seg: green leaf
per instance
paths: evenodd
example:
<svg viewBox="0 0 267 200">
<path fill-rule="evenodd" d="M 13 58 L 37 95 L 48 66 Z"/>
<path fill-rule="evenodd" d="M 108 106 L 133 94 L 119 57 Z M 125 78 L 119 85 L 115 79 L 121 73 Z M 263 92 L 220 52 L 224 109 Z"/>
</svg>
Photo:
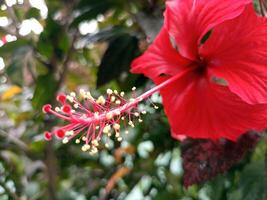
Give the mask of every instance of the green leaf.
<svg viewBox="0 0 267 200">
<path fill-rule="evenodd" d="M 263 200 L 267 199 L 267 192 L 266 188 L 267 184 L 267 168 L 266 163 L 264 160 L 260 160 L 252 163 L 246 166 L 241 175 L 239 183 L 239 187 L 238 190 L 230 194 L 230 200 Z"/>
<path fill-rule="evenodd" d="M 123 35 L 126 34 L 126 29 L 120 26 L 115 26 L 111 27 L 105 28 L 99 31 L 95 34 L 85 36 L 83 39 L 85 41 L 84 45 L 86 45 L 97 42 L 107 41 Z"/>
<path fill-rule="evenodd" d="M 25 18 L 28 19 L 32 18 L 39 19 L 40 17 L 40 10 L 36 8 L 30 8 L 28 12 L 26 14 Z"/>
<path fill-rule="evenodd" d="M 79 8 L 81 13 L 78 17 L 74 19 L 71 26 L 77 26 L 80 22 L 88 20 L 90 20 L 97 17 L 99 14 L 103 14 L 113 7 L 117 4 L 118 4 L 116 1 L 112 0 L 93 0 L 87 1 L 89 0 L 84 0 L 83 2 L 82 0 L 78 6 L 78 10 Z"/>
<path fill-rule="evenodd" d="M 27 40 L 23 39 L 18 39 L 18 40 L 6 43 L 6 44 L 1 47 L 0 48 L 0 55 L 2 56 L 8 54 L 9 54 L 15 51 L 19 48 L 22 47 L 27 46 L 31 43 Z"/>
<path fill-rule="evenodd" d="M 127 35 L 129 34 L 125 34 L 121 36 L 116 38 L 110 42 L 109 46 L 104 55 L 101 62 L 97 76 L 97 85 L 98 87 L 103 85 L 114 79 L 118 80 L 120 79 L 120 75 L 124 72 L 128 72 L 129 70 L 130 65 L 133 59 L 139 54 L 138 44 L 138 40 L 135 36 Z"/>
<path fill-rule="evenodd" d="M 44 104 L 51 103 L 55 95 L 55 93 L 57 90 L 57 82 L 54 78 L 52 73 L 48 73 L 50 74 L 40 76 L 38 77 L 34 94 L 32 101 L 32 103 L 33 107 L 37 110 L 40 110 Z"/>
<path fill-rule="evenodd" d="M 16 59 L 15 61 L 8 66 L 5 71 L 9 78 L 14 84 L 22 86 L 23 84 L 23 76 L 22 67 L 22 63 L 17 61 Z"/>
</svg>

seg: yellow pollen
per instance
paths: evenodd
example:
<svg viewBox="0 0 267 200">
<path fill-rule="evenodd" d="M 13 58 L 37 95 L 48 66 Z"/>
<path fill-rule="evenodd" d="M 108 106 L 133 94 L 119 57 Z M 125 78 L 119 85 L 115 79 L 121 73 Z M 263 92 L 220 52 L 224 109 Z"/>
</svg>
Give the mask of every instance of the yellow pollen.
<svg viewBox="0 0 267 200">
<path fill-rule="evenodd" d="M 120 115 L 122 113 L 118 110 L 117 110 L 115 111 L 114 112 L 115 115 Z"/>
<path fill-rule="evenodd" d="M 69 141 L 69 139 L 65 137 L 62 141 L 63 144 L 67 144 Z"/>
<path fill-rule="evenodd" d="M 67 131 L 66 134 L 68 136 L 72 136 L 74 133 L 73 129 L 72 131 Z"/>
<path fill-rule="evenodd" d="M 131 121 L 129 121 L 128 123 L 133 129 L 135 127 L 133 122 Z"/>
<path fill-rule="evenodd" d="M 99 144 L 97 140 L 95 139 L 96 140 L 92 140 L 92 144 L 95 146 L 98 146 Z"/>
<path fill-rule="evenodd" d="M 121 92 L 120 95 L 122 97 L 126 94 L 123 92 Z"/>
<path fill-rule="evenodd" d="M 103 133 L 108 134 L 109 133 L 111 129 L 110 125 L 108 125 L 104 127 L 103 132 Z"/>
<path fill-rule="evenodd" d="M 113 127 L 116 131 L 120 129 L 120 125 L 117 123 L 116 122 L 113 126 Z"/>
<path fill-rule="evenodd" d="M 114 90 L 114 94 L 116 94 L 117 96 L 118 92 L 117 90 L 116 90 Z"/>
<path fill-rule="evenodd" d="M 56 107 L 55 110 L 56 112 L 60 112 L 62 110 L 58 107 Z"/>
<path fill-rule="evenodd" d="M 108 120 L 112 119 L 113 115 L 113 113 L 112 112 L 108 112 L 106 115 L 106 117 Z"/>
<path fill-rule="evenodd" d="M 111 96 L 111 97 L 110 101 L 113 102 L 116 100 L 115 96 Z"/>
<path fill-rule="evenodd" d="M 79 144 L 80 142 L 79 138 L 78 140 L 77 138 L 75 141 L 76 144 Z"/>
<path fill-rule="evenodd" d="M 134 115 L 137 117 L 141 115 L 137 112 L 134 113 Z"/>
<path fill-rule="evenodd" d="M 116 103 L 118 105 L 122 104 L 121 103 L 121 101 L 120 100 L 116 100 L 115 104 Z"/>
<path fill-rule="evenodd" d="M 68 95 L 66 97 L 69 102 L 73 103 L 74 99 L 72 96 Z"/>
<path fill-rule="evenodd" d="M 108 95 L 109 95 L 113 94 L 113 91 L 111 89 L 107 89 L 107 91 L 106 91 Z"/>
<path fill-rule="evenodd" d="M 82 97 L 85 93 L 85 90 L 84 89 L 80 89 L 79 92 Z"/>
<path fill-rule="evenodd" d="M 96 102 L 97 103 L 101 105 L 104 105 L 106 101 L 104 97 L 103 96 L 99 96 L 99 97 Z"/>
<path fill-rule="evenodd" d="M 71 92 L 70 95 L 72 97 L 76 97 L 76 93 L 75 92 Z"/>
<path fill-rule="evenodd" d="M 116 132 L 115 136 L 117 139 L 120 135 L 120 133 L 118 132 Z"/>
<path fill-rule="evenodd" d="M 136 87 L 134 87 L 133 86 L 132 91 L 135 91 L 136 89 Z"/>
<path fill-rule="evenodd" d="M 89 150 L 90 149 L 90 145 L 86 144 L 82 146 L 81 150 L 85 152 Z"/>
</svg>

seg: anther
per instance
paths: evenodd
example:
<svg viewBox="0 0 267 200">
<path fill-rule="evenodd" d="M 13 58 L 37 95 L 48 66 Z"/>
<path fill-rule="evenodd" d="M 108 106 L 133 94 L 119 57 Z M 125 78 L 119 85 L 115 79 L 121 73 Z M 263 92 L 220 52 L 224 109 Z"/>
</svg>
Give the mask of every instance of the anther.
<svg viewBox="0 0 267 200">
<path fill-rule="evenodd" d="M 104 97 L 103 96 L 99 96 L 99 97 L 96 102 L 97 103 L 101 105 L 104 105 L 106 101 Z"/>
<path fill-rule="evenodd" d="M 115 96 L 111 96 L 111 97 L 110 101 L 113 102 L 116 100 Z"/>
<path fill-rule="evenodd" d="M 107 91 L 106 91 L 108 95 L 109 95 L 113 94 L 113 91 L 111 89 L 107 89 Z"/>
<path fill-rule="evenodd" d="M 122 104 L 121 103 L 121 101 L 120 100 L 116 100 L 115 104 L 116 103 L 118 105 Z"/>
<path fill-rule="evenodd" d="M 68 95 L 66 96 L 68 97 L 66 97 L 69 102 L 73 103 L 74 99 L 72 96 Z"/>
<path fill-rule="evenodd" d="M 106 117 L 108 120 L 112 119 L 113 115 L 113 113 L 112 112 L 108 112 L 106 115 Z"/>
<path fill-rule="evenodd" d="M 137 112 L 136 112 L 133 114 L 137 117 L 139 117 L 141 115 Z"/>
<path fill-rule="evenodd" d="M 59 107 L 55 107 L 55 111 L 58 112 L 62 111 L 61 110 Z"/>
<path fill-rule="evenodd" d="M 108 125 L 104 127 L 103 132 L 103 133 L 108 134 L 109 133 L 111 129 L 110 125 Z"/>
<path fill-rule="evenodd" d="M 69 141 L 69 139 L 65 137 L 62 141 L 63 144 L 67 144 Z"/>
<path fill-rule="evenodd" d="M 120 129 L 120 125 L 117 123 L 116 122 L 113 126 L 114 130 L 118 131 Z"/>
<path fill-rule="evenodd" d="M 72 97 L 76 97 L 76 93 L 75 92 L 71 92 L 70 95 Z"/>
<path fill-rule="evenodd" d="M 74 132 L 72 129 L 71 131 L 68 131 L 66 132 L 66 136 L 71 136 L 75 133 Z"/>
</svg>

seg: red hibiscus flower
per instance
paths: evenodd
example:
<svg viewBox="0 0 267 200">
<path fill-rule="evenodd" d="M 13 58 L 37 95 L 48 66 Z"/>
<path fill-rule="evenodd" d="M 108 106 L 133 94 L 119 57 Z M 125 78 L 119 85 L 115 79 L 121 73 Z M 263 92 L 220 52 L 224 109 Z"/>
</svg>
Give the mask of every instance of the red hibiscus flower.
<svg viewBox="0 0 267 200">
<path fill-rule="evenodd" d="M 249 130 L 255 130 L 260 131 L 265 129 L 267 124 L 267 22 L 265 18 L 256 15 L 251 0 L 214 0 L 210 1 L 204 0 L 171 0 L 166 2 L 165 22 L 161 31 L 154 42 L 144 54 L 133 62 L 131 72 L 136 73 L 142 73 L 158 84 L 180 74 L 179 78 L 162 88 L 160 92 L 163 98 L 164 108 L 169 120 L 173 137 L 178 138 L 183 135 L 195 138 L 208 138 L 213 139 L 224 138 L 235 140 L 242 134 Z"/>
</svg>

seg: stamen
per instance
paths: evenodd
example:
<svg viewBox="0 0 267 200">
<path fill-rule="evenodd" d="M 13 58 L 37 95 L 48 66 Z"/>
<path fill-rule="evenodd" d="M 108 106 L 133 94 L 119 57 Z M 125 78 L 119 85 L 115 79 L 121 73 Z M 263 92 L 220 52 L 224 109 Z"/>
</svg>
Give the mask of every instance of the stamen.
<svg viewBox="0 0 267 200">
<path fill-rule="evenodd" d="M 106 137 L 112 137 L 114 132 L 117 141 L 120 142 L 123 140 L 123 135 L 121 135 L 121 127 L 120 123 L 122 120 L 124 125 L 127 124 L 133 128 L 135 127 L 134 121 L 138 120 L 139 123 L 144 122 L 141 118 L 141 114 L 146 114 L 145 110 L 140 111 L 137 105 L 142 101 L 161 89 L 180 78 L 192 70 L 191 68 L 174 76 L 136 98 L 134 96 L 128 101 L 122 97 L 126 94 L 123 92 L 119 92 L 116 90 L 106 89 L 107 96 L 101 96 L 95 99 L 90 93 L 80 88 L 79 95 L 72 91 L 69 95 L 60 94 L 57 97 L 58 102 L 63 106 L 57 107 L 53 110 L 51 105 L 48 104 L 43 106 L 43 112 L 53 115 L 58 118 L 65 120 L 68 124 L 54 131 L 50 132 L 46 131 L 44 134 L 44 138 L 49 141 L 54 135 L 65 144 L 69 142 L 73 139 L 75 139 L 75 143 L 79 144 L 81 143 L 84 145 L 80 148 L 85 152 L 89 151 L 90 154 L 94 154 L 98 152 L 98 149 L 101 144 L 100 142 L 104 133 Z M 105 140 L 104 146 L 108 148 L 109 146 L 106 139 Z M 130 132 L 126 129 L 123 133 L 127 134 Z M 158 110 L 158 106 L 153 104 L 154 108 Z M 133 87 L 132 90 L 135 91 L 137 87 Z"/>
</svg>

